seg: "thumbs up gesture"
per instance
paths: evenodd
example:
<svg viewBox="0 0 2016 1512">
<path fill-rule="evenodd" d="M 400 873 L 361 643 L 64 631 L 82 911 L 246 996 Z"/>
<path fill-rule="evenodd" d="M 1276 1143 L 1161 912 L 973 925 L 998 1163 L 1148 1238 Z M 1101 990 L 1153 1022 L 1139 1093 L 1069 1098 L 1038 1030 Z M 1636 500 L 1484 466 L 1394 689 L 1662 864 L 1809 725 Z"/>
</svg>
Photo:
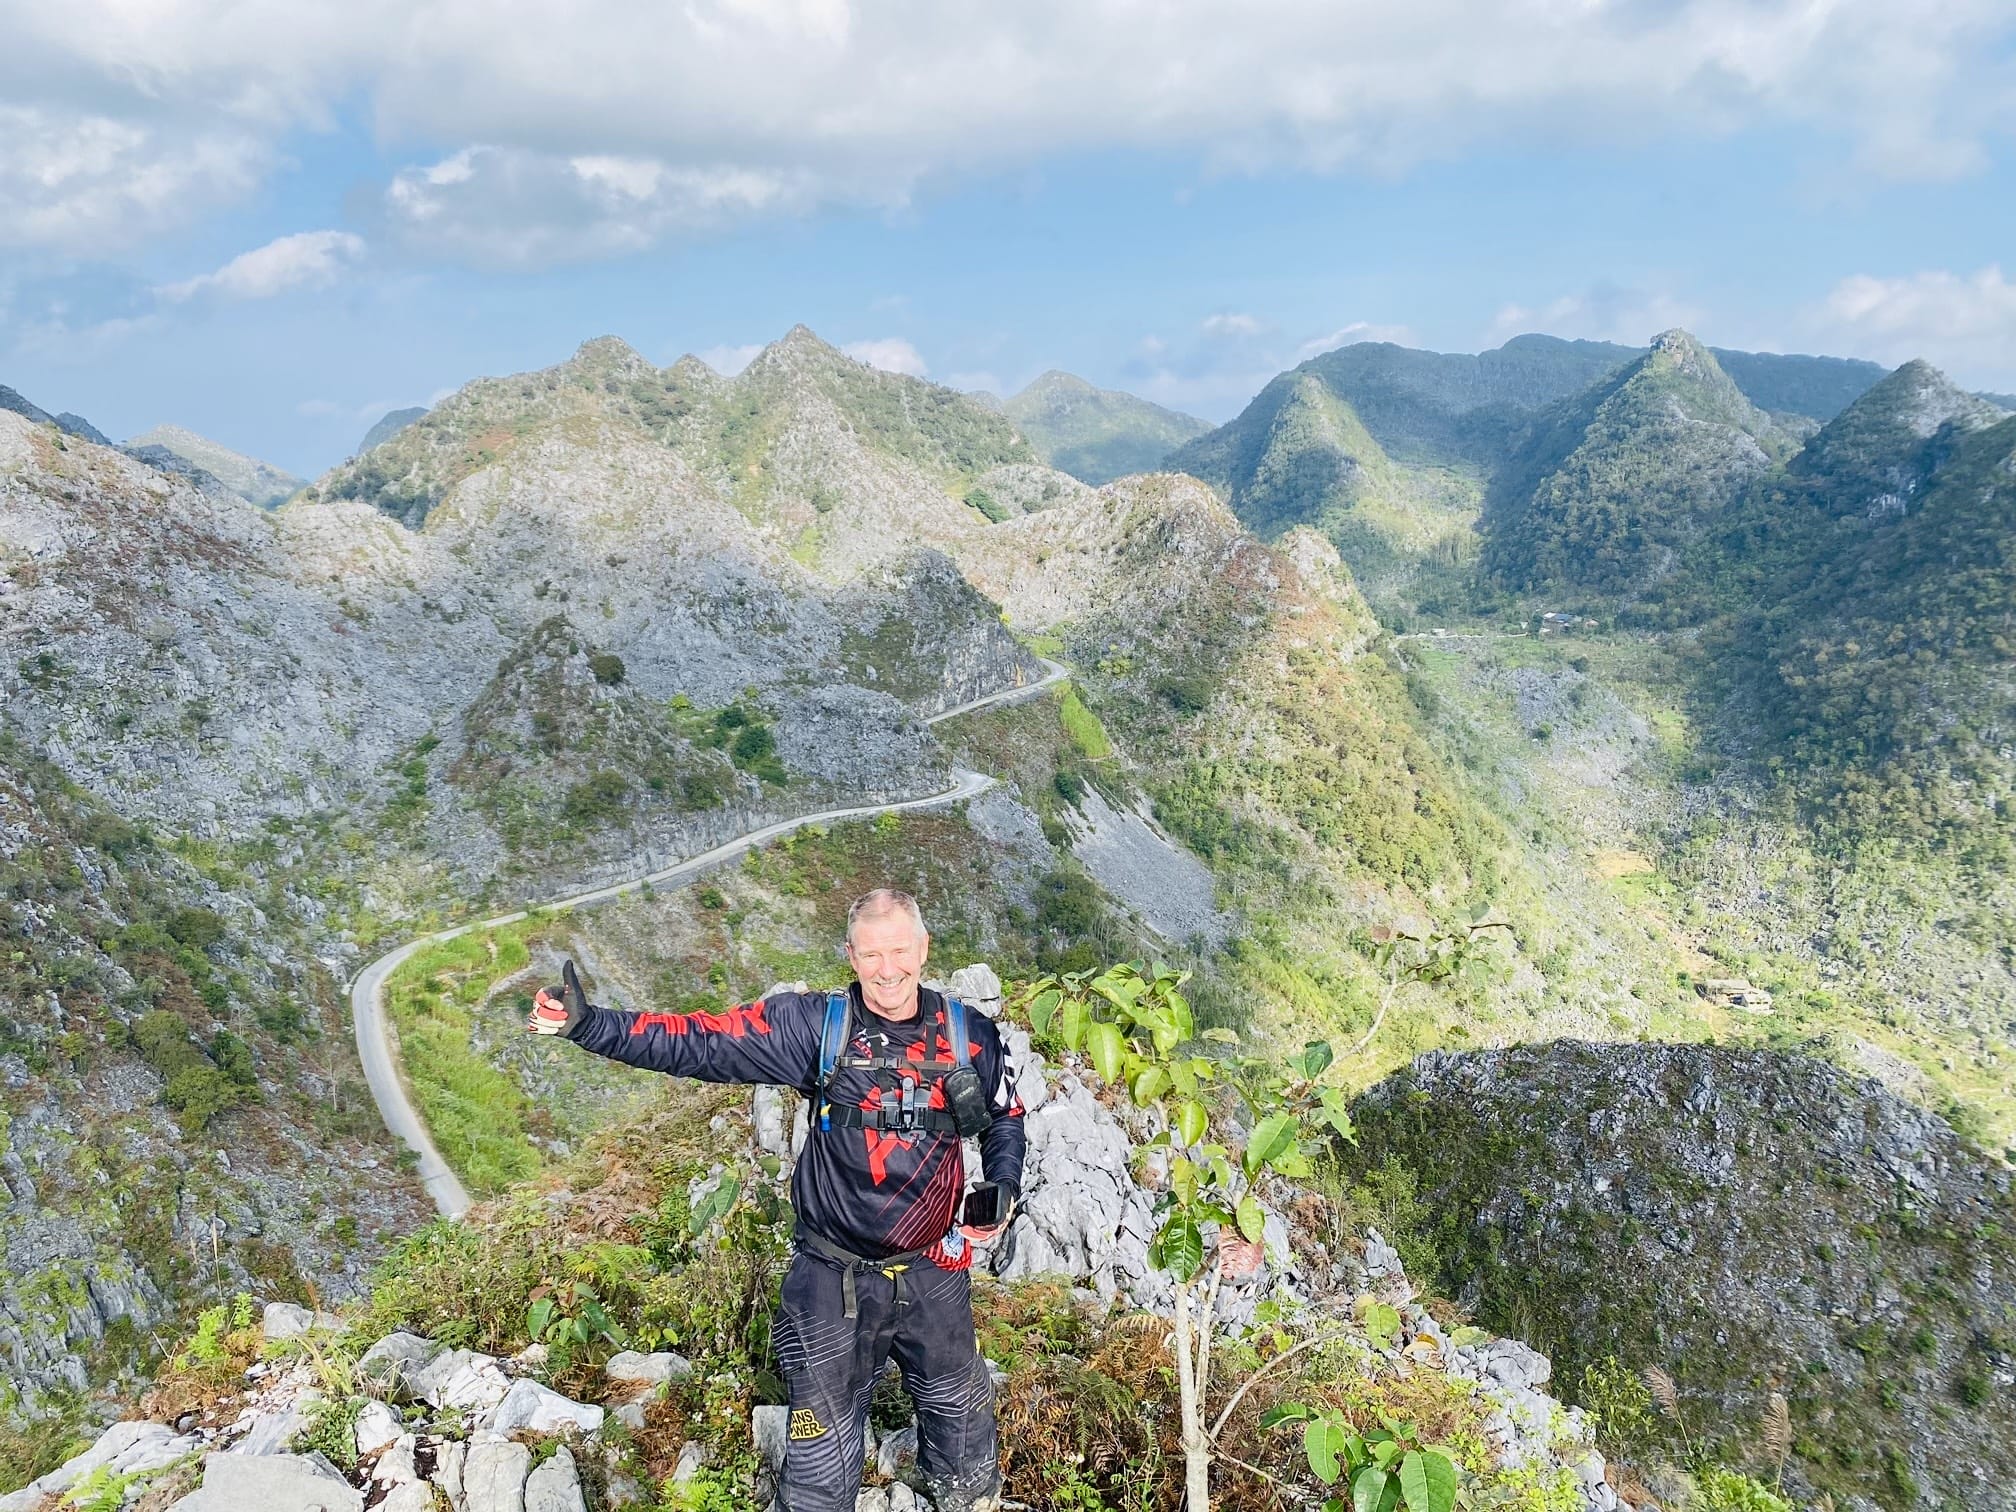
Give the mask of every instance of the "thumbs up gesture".
<svg viewBox="0 0 2016 1512">
<path fill-rule="evenodd" d="M 557 991 L 542 987 L 535 994 L 533 1010 L 528 1017 L 526 1026 L 529 1032 L 544 1035 L 569 1036 L 587 1015 L 590 1007 L 586 999 L 573 961 L 569 959 L 563 964 L 562 985 Z"/>
</svg>

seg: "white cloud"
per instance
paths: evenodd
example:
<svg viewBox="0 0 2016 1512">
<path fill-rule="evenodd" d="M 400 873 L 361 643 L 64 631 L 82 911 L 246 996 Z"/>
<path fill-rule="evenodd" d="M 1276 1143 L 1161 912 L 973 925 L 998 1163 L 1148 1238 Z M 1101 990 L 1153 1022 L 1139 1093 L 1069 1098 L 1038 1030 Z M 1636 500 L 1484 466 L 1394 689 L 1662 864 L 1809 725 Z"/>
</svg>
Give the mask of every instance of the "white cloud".
<svg viewBox="0 0 2016 1512">
<path fill-rule="evenodd" d="M 1270 329 L 1261 320 L 1250 314 L 1234 312 L 1223 312 L 1206 317 L 1200 324 L 1200 329 L 1207 337 L 1236 339 L 1257 336 Z"/>
<path fill-rule="evenodd" d="M 251 190 L 268 166 L 271 154 L 242 130 L 184 130 L 173 124 L 143 123 L 58 104 L 0 106 L 0 232 L 0 246 L 45 248 L 61 253 L 96 253 L 131 244 Z"/>
<path fill-rule="evenodd" d="M 708 367 L 725 376 L 733 376 L 740 373 L 763 349 L 761 342 L 742 345 L 719 345 L 706 348 L 694 354 Z"/>
<path fill-rule="evenodd" d="M 1565 294 L 1537 306 L 1509 302 L 1498 311 L 1490 325 L 1490 339 L 1500 342 L 1517 335 L 1538 332 L 1566 338 L 1602 341 L 1641 347 L 1661 332 L 1678 327 L 1698 333 L 1706 314 L 1701 308 L 1664 291 L 1647 291 L 1601 282 L 1583 293 Z"/>
<path fill-rule="evenodd" d="M 845 354 L 872 367 L 917 378 L 924 378 L 928 371 L 925 361 L 914 345 L 902 338 L 890 337 L 849 343 L 840 348 Z"/>
<path fill-rule="evenodd" d="M 213 272 L 164 286 L 158 291 L 165 299 L 181 303 L 203 293 L 231 299 L 264 299 L 295 290 L 327 287 L 365 255 L 365 241 L 350 232 L 323 230 L 287 235 L 238 256 Z"/>
<path fill-rule="evenodd" d="M 1026 167 L 1059 152 L 1143 149 L 1191 154 L 1206 172 L 1354 168 L 1389 174 L 1483 144 L 1618 145 L 1783 127 L 1828 142 L 1861 172 L 1896 178 L 1947 178 L 1976 169 L 2016 115 L 2008 0 L 1670 0 L 1652 6 L 1583 0 L 1225 1 L 1161 8 L 1145 28 L 1137 0 L 686 0 L 640 27 L 630 0 L 520 0 L 502 22 L 489 0 L 355 0 L 342 7 L 285 0 L 73 0 L 14 9 L 0 73 L 9 161 L 0 170 L 0 235 L 21 245 L 90 246 L 94 227 L 131 239 L 253 186 L 290 132 L 325 129 L 356 101 L 385 143 L 445 143 L 443 160 L 398 174 L 385 197 L 387 219 L 441 256 L 506 264 L 605 256 L 756 215 L 902 205 L 920 183 Z"/>
<path fill-rule="evenodd" d="M 429 166 L 405 170 L 394 177 L 383 198 L 382 210 L 392 234 L 421 251 L 480 266 L 537 267 L 638 252 L 665 238 L 715 230 L 756 213 L 809 209 L 818 198 L 805 174 L 723 165 L 687 168 L 639 156 L 577 155 L 486 145 L 465 148 Z"/>
<path fill-rule="evenodd" d="M 1307 339 L 1296 350 L 1295 359 L 1298 363 L 1344 346 L 1361 343 L 1389 342 L 1405 346 L 1418 345 L 1418 339 L 1410 327 L 1403 324 L 1381 324 L 1355 320 L 1329 333 Z"/>
<path fill-rule="evenodd" d="M 1850 276 L 1836 284 L 1810 319 L 1834 348 L 1865 354 L 1892 365 L 1920 356 L 1962 380 L 1992 387 L 2016 386 L 2016 286 L 1995 263 L 1968 274 L 1932 269 L 1898 277 Z"/>
</svg>

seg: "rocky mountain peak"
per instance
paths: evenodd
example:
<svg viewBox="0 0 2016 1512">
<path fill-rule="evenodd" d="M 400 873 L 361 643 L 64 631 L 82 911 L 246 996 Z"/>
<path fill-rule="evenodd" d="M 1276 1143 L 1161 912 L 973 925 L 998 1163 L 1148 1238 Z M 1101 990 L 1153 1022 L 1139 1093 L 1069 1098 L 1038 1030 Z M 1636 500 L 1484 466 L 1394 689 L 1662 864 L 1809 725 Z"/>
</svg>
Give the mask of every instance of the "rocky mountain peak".
<svg viewBox="0 0 2016 1512">
<path fill-rule="evenodd" d="M 1870 390 L 1842 418 L 1857 412 L 1861 418 L 1885 417 L 1893 424 L 1901 423 L 1914 437 L 1929 438 L 1949 423 L 1969 431 L 1995 422 L 2001 415 L 1995 406 L 1956 386 L 1943 372 L 1922 359 L 1911 359 Z"/>
<path fill-rule="evenodd" d="M 578 371 L 590 371 L 616 377 L 656 376 L 656 368 L 625 341 L 613 335 L 605 335 L 584 342 L 566 365 Z"/>
</svg>

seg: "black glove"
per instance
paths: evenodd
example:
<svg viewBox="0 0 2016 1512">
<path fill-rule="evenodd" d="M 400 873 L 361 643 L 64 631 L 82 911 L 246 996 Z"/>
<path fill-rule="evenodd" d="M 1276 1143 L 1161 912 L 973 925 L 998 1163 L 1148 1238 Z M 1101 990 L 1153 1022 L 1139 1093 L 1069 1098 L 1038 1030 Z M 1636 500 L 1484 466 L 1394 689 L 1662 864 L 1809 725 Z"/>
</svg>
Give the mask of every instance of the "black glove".
<svg viewBox="0 0 2016 1512">
<path fill-rule="evenodd" d="M 571 1037 L 574 1031 L 587 1016 L 591 1006 L 587 1001 L 573 962 L 569 959 L 564 962 L 562 987 L 557 991 L 541 987 L 535 995 L 534 1007 L 526 1022 L 528 1031 L 539 1034 Z"/>
</svg>

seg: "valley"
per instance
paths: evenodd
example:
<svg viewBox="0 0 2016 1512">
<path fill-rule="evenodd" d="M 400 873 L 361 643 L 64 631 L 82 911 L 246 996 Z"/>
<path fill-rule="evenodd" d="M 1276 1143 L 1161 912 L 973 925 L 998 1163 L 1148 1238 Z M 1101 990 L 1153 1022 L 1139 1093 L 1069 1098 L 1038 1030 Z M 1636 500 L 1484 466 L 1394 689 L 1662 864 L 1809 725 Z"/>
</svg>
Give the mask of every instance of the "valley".
<svg viewBox="0 0 2016 1512">
<path fill-rule="evenodd" d="M 0 1305 L 10 1415 L 67 1421 L 145 1378 L 197 1307 L 235 1293 L 348 1301 L 424 1222 L 551 1183 L 673 1096 L 651 1078 L 573 1063 L 516 1030 L 531 989 L 572 954 L 608 1000 L 664 1012 L 717 1011 L 783 982 L 828 980 L 847 900 L 884 881 L 920 895 L 945 969 L 985 961 L 1008 983 L 1132 957 L 1185 968 L 1198 1020 L 1265 1060 L 1326 1038 L 1366 1136 L 1337 1155 L 1329 1200 L 1401 1241 L 1413 1274 L 1556 1357 L 1571 1401 L 1613 1361 L 1672 1369 L 1703 1435 L 1734 1456 L 1765 1395 L 1791 1398 L 1795 1482 L 1844 1506 L 1931 1507 L 1945 1465 L 2001 1475 L 2016 1369 L 2006 1150 L 2016 1145 L 2016 955 L 2010 933 L 2016 419 L 1930 370 L 1712 350 L 1675 331 L 1640 349 L 1526 336 L 1477 357 L 1349 345 L 1283 373 L 1222 428 L 1052 374 L 1002 407 L 853 361 L 799 326 L 728 378 L 689 357 L 661 370 L 606 336 L 545 372 L 477 380 L 309 484 L 169 435 L 202 478 L 96 441 L 23 401 L 0 415 L 0 677 L 12 717 L 0 754 L 7 980 L 0 1044 L 9 1277 Z M 1791 1321 L 1758 1365 L 1698 1370 L 1733 1274 L 1694 1267 L 1686 1315 L 1606 1284 L 1647 1227 L 1685 1234 L 1688 1265 L 1722 1244 Z M 1805 1233 L 1728 1222 L 1769 1183 L 1724 1190 L 1717 1153 L 1784 1135 L 1781 1168 L 1818 1189 L 1859 1158 L 1863 1123 L 1889 1142 Z M 1520 1110 L 1553 1099 L 1591 1129 L 1614 1114 L 1639 1156 L 1688 1130 L 1688 1174 L 1612 1214 L 1588 1188 L 1616 1151 L 1541 1141 Z M 1874 1377 L 1924 1329 L 1909 1401 L 1886 1401 Z M 1864 1242 L 1906 1257 L 1887 1270 L 1811 1267 Z M 1701 1066 L 1733 1110 L 1698 1126 Z M 1452 931 L 1474 944 L 1458 972 L 1433 966 Z"/>
</svg>

